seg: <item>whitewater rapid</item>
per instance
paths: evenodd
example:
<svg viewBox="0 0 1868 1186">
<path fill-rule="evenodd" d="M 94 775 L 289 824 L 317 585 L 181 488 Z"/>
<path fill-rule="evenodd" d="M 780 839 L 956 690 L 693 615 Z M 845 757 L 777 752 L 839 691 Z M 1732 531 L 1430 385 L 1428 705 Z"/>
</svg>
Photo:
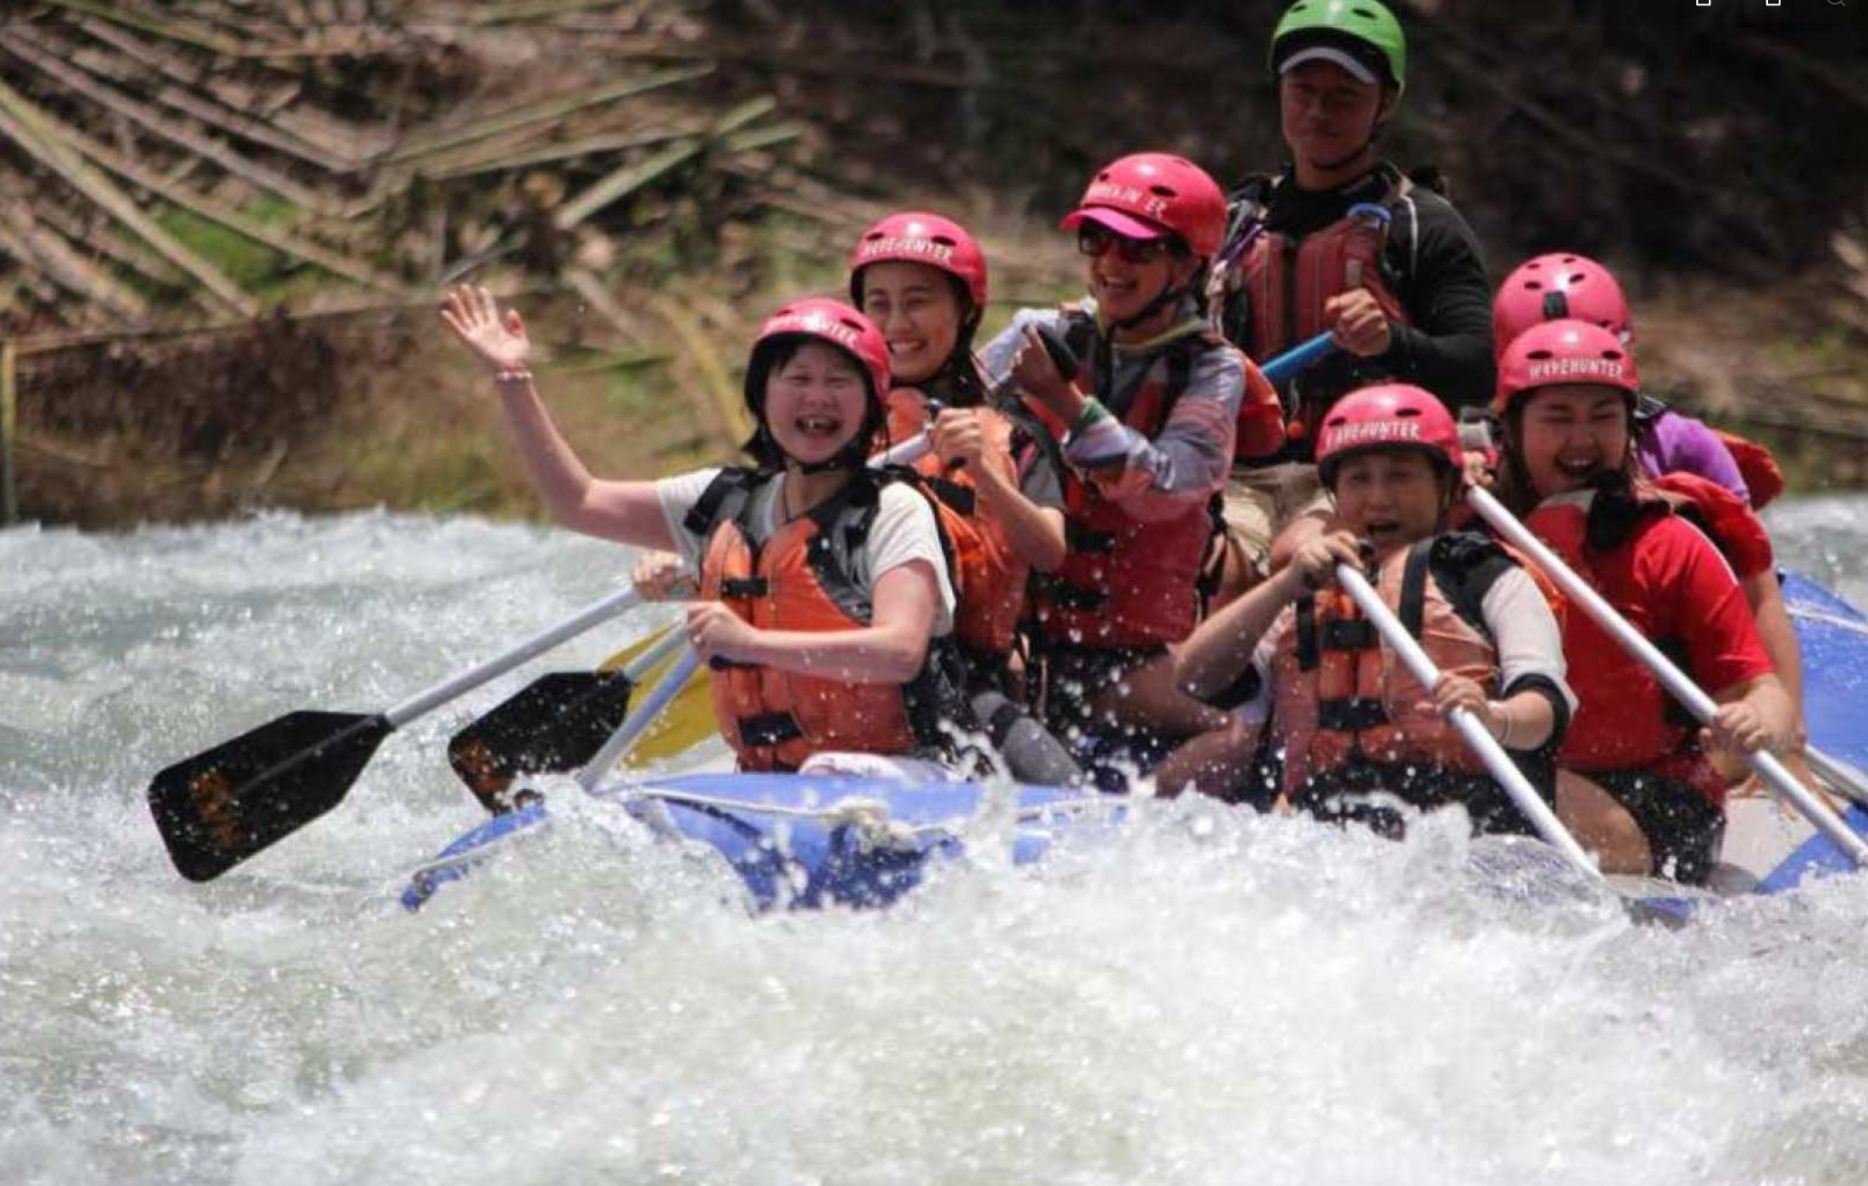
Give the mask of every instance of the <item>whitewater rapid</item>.
<svg viewBox="0 0 1868 1186">
<path fill-rule="evenodd" d="M 97 535 L 24 527 L 0 538 L 0 1183 L 775 1183 L 1616 1183 L 1862 1183 L 1868 1174 L 1868 877 L 1835 879 L 1791 896 L 1727 904 L 1680 932 L 1634 927 L 1598 902 L 1526 903 L 1477 884 L 1460 828 L 1425 825 L 1402 845 L 1193 802 L 1151 805 L 1137 825 L 1037 868 L 1014 868 L 986 846 L 887 912 L 750 917 L 727 871 L 560 795 L 565 823 L 409 915 L 393 903 L 408 871 L 484 815 L 446 770 L 444 741 L 463 721 L 544 670 L 591 664 L 671 614 L 664 608 L 626 618 L 391 736 L 339 808 L 217 881 L 195 886 L 173 874 L 143 801 L 156 770 L 294 708 L 377 711 L 569 615 L 627 578 L 624 552 L 554 530 L 369 512 Z M 1785 559 L 1860 603 L 1868 598 L 1868 506 L 1839 498 L 1792 504 L 1770 516 Z"/>
</svg>

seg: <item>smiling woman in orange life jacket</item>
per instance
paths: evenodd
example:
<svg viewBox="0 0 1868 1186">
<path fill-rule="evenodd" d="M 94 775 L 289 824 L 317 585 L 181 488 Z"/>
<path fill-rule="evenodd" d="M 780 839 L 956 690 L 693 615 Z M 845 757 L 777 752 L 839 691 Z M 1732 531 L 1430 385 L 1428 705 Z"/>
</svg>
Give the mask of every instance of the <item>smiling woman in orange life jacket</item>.
<svg viewBox="0 0 1868 1186">
<path fill-rule="evenodd" d="M 1706 745 L 1746 751 L 1787 746 L 1794 732 L 1794 710 L 1765 653 L 1733 571 L 1706 537 L 1636 475 L 1630 429 L 1639 383 L 1633 359 L 1617 336 L 1592 323 L 1559 320 L 1532 326 L 1501 356 L 1495 409 L 1503 420 L 1505 440 L 1499 480 L 1501 499 L 1638 630 L 1673 655 L 1688 674 L 1720 704 L 1712 725 L 1702 731 L 1666 694 L 1656 678 L 1581 612 L 1565 616 L 1565 650 L 1580 706 L 1560 756 L 1558 814 L 1583 845 L 1599 853 L 1605 871 L 1663 875 L 1702 882 L 1716 859 L 1723 828 L 1724 783 L 1708 760 Z"/>
<path fill-rule="evenodd" d="M 1237 543 L 1249 556 L 1275 569 L 1305 533 L 1319 530 L 1328 513 L 1312 462 L 1312 444 L 1322 415 L 1341 394 L 1365 384 L 1390 380 L 1419 384 L 1455 406 L 1484 404 L 1491 393 L 1490 288 L 1477 238 L 1453 206 L 1430 187 L 1416 185 L 1380 154 L 1380 138 L 1401 103 L 1407 76 L 1406 36 L 1394 15 L 1377 0 L 1296 0 L 1273 31 L 1269 59 L 1290 163 L 1277 175 L 1251 178 L 1232 196 L 1228 236 L 1210 293 L 1224 334 L 1260 363 L 1322 331 L 1331 332 L 1341 350 L 1295 377 L 1287 389 L 1288 431 L 1264 450 L 1241 437 L 1228 490 L 1227 521 Z"/>
<path fill-rule="evenodd" d="M 704 469 L 657 482 L 594 479 L 555 428 L 531 379 L 529 341 L 516 310 L 501 314 L 489 293 L 478 288 L 452 291 L 442 315 L 458 337 L 490 370 L 529 475 L 558 521 L 580 531 L 634 545 L 675 550 L 701 571 L 703 602 L 689 608 L 686 629 L 698 653 L 722 667 L 712 682 L 720 729 L 747 770 L 793 769 L 824 749 L 886 755 L 937 755 L 946 749 L 945 721 L 969 725 L 950 639 L 953 596 L 932 509 L 915 490 L 870 473 L 865 458 L 884 417 L 882 399 L 889 386 L 888 349 L 879 331 L 858 312 L 836 301 L 803 298 L 780 308 L 762 323 L 747 369 L 745 397 L 759 427 L 747 447 L 758 468 Z M 931 764 L 915 773 L 938 778 Z"/>
<path fill-rule="evenodd" d="M 1192 162 L 1169 154 L 1140 152 L 1100 169 L 1062 228 L 1076 233 L 1091 299 L 1063 309 L 1026 309 L 984 350 L 985 371 L 996 380 L 1011 377 L 1063 444 L 1067 556 L 1054 574 L 1033 580 L 1034 655 L 1042 672 L 1043 703 L 1053 727 L 1122 742 L 1183 737 L 1223 726 L 1224 716 L 1174 688 L 1168 646 L 1186 637 L 1200 614 L 1200 574 L 1215 532 L 1212 501 L 1223 485 L 1242 398 L 1255 410 L 1243 420 L 1256 432 L 1275 435 L 1280 416 L 1273 390 L 1241 354 L 1215 334 L 1196 300 L 1205 269 L 1223 234 L 1224 199 L 1215 182 Z M 1064 340 L 1083 366 L 1066 382 L 1039 337 L 1041 327 Z"/>
<path fill-rule="evenodd" d="M 1028 573 L 1057 570 L 1066 555 L 1063 500 L 1054 448 L 1030 448 L 1049 434 L 1014 396 L 992 405 L 972 345 L 988 296 L 988 266 L 979 245 L 962 226 L 937 214 L 906 212 L 888 215 L 860 236 L 849 261 L 851 298 L 878 325 L 889 345 L 895 389 L 889 395 L 889 438 L 898 442 L 926 430 L 933 450 L 912 465 L 935 505 L 952 551 L 958 603 L 954 634 L 966 667 L 971 704 L 1015 779 L 1044 786 L 1080 782 L 1081 771 L 1066 749 L 1025 711 L 1010 668 L 1016 627 L 1024 608 Z"/>
<path fill-rule="evenodd" d="M 1268 797 L 1240 778 L 1252 761 L 1266 707 L 1284 757 L 1280 790 L 1294 806 L 1325 818 L 1363 820 L 1392 835 L 1402 827 L 1398 814 L 1363 800 L 1364 793 L 1385 792 L 1421 809 L 1462 803 L 1479 831 L 1530 832 L 1530 826 L 1446 718 L 1457 707 L 1473 712 L 1547 798 L 1554 793 L 1552 757 L 1571 713 L 1558 623 L 1537 581 L 1499 546 L 1474 534 L 1444 534 L 1446 516 L 1462 480 L 1458 427 L 1436 396 L 1410 385 L 1384 385 L 1351 392 L 1326 415 L 1318 441 L 1319 466 L 1342 529 L 1306 541 L 1286 568 L 1202 625 L 1181 651 L 1178 674 L 1190 691 L 1234 708 L 1235 722 L 1223 733 L 1197 739 L 1162 763 L 1156 783 L 1164 794 L 1188 787 L 1262 802 Z M 1334 579 L 1338 563 L 1367 569 L 1378 592 L 1443 673 L 1431 692 L 1417 683 Z"/>
</svg>

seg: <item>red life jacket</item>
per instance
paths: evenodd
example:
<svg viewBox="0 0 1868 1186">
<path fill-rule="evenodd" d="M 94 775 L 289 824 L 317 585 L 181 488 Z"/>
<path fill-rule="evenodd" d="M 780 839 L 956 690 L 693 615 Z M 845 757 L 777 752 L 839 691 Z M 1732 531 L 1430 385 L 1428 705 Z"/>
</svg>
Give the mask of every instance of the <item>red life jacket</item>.
<svg viewBox="0 0 1868 1186">
<path fill-rule="evenodd" d="M 1138 521 L 1068 468 L 1060 473 L 1065 505 L 1067 553 L 1064 563 L 1053 573 L 1031 575 L 1030 600 L 1039 632 L 1044 638 L 1068 645 L 1096 648 L 1145 647 L 1180 641 L 1191 632 L 1201 612 L 1203 563 L 1219 529 L 1217 494 L 1169 520 Z M 1187 387 L 1195 361 L 1204 351 L 1235 349 L 1211 330 L 1175 338 L 1151 359 L 1138 387 L 1118 413 L 1124 425 L 1152 439 L 1165 427 L 1176 400 Z M 1047 411 L 1039 415 L 1057 440 L 1064 437 L 1066 427 Z M 1095 367 L 1085 367 L 1076 381 L 1090 395 Z M 1088 317 L 1072 313 L 1070 331 L 1079 338 Z M 1079 358 L 1091 357 L 1089 349 L 1076 349 Z"/>
<path fill-rule="evenodd" d="M 954 634 L 960 646 L 984 658 L 1008 656 L 1023 608 L 1030 563 L 1013 549 L 999 516 L 979 499 L 975 476 L 965 467 L 949 470 L 931 451 L 910 466 L 935 509 L 940 528 L 950 548 L 956 599 Z M 928 427 L 921 392 L 900 388 L 890 394 L 890 436 L 899 441 Z M 979 408 L 987 448 L 1012 452 L 1013 425 L 1005 414 L 993 408 Z"/>
<path fill-rule="evenodd" d="M 1701 528 L 1726 559 L 1741 581 L 1772 570 L 1775 564 L 1773 548 L 1768 533 L 1749 505 L 1723 486 L 1696 474 L 1676 472 L 1652 479 L 1652 484 L 1673 509 Z"/>
<path fill-rule="evenodd" d="M 1753 510 L 1761 510 L 1782 493 L 1786 485 L 1786 479 L 1771 450 L 1763 444 L 1729 432 L 1714 428 L 1714 432 L 1730 452 L 1745 482 Z"/>
<path fill-rule="evenodd" d="M 1387 231 L 1364 218 L 1346 217 L 1301 238 L 1267 229 L 1258 236 L 1238 264 L 1250 320 L 1250 355 L 1264 362 L 1324 331 L 1324 305 L 1330 298 L 1355 288 L 1367 289 L 1391 323 L 1412 324 L 1382 264 Z M 1330 401 L 1305 399 L 1293 411 L 1285 432 L 1291 440 L 1311 439 Z M 1402 178 L 1385 203 L 1391 210 L 1407 201 L 1408 183 Z M 1250 457 L 1243 432 L 1234 451 L 1239 459 Z"/>
<path fill-rule="evenodd" d="M 1431 707 L 1432 695 L 1409 672 L 1344 590 L 1331 589 L 1300 600 L 1281 620 L 1273 639 L 1274 717 L 1285 743 L 1284 789 L 1294 796 L 1309 780 L 1356 760 L 1387 764 L 1417 763 L 1477 774 L 1485 768 L 1449 721 Z M 1500 679 L 1496 646 L 1477 606 L 1482 598 L 1449 591 L 1446 582 L 1504 554 L 1500 548 L 1476 536 L 1455 534 L 1435 537 L 1396 551 L 1383 561 L 1372 583 L 1382 598 L 1442 672 L 1470 678 L 1498 695 Z"/>
<path fill-rule="evenodd" d="M 1628 653 L 1587 614 L 1575 613 L 1563 625 L 1568 682 L 1578 699 L 1578 707 L 1558 757 L 1559 764 L 1587 775 L 1593 771 L 1641 769 L 1697 787 L 1714 805 L 1723 805 L 1725 785 L 1699 746 L 1697 723 L 1669 696 L 1656 675 Z M 1549 498 L 1524 519 L 1524 523 L 1635 627 L 1665 652 L 1679 652 L 1678 641 L 1653 637 L 1649 606 L 1639 599 L 1639 591 L 1619 583 L 1605 583 L 1608 567 L 1594 564 L 1585 542 L 1593 491 Z M 1652 491 L 1637 486 L 1639 520 L 1614 547 L 1637 549 L 1655 518 L 1670 513 L 1670 505 Z"/>
<path fill-rule="evenodd" d="M 871 625 L 873 608 L 867 591 L 856 582 L 856 558 L 866 543 L 885 478 L 865 471 L 809 513 L 778 527 L 768 539 L 758 540 L 750 524 L 754 492 L 775 475 L 769 471 L 728 468 L 711 483 L 684 520 L 685 528 L 708 539 L 701 569 L 701 596 L 720 601 L 756 628 L 797 631 L 837 631 Z M 969 721 L 955 675 L 956 658 L 949 639 L 932 639 L 923 672 L 907 685 L 884 682 L 849 682 L 751 665 L 719 663 L 710 687 L 718 725 L 744 770 L 789 770 L 822 749 L 897 755 L 948 750 L 941 720 Z"/>
</svg>

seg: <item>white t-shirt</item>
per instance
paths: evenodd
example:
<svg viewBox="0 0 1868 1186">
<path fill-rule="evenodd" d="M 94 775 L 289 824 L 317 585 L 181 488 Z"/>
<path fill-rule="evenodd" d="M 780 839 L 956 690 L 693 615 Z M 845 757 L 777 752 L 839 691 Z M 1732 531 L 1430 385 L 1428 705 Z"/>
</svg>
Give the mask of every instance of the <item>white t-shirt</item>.
<svg viewBox="0 0 1868 1186">
<path fill-rule="evenodd" d="M 939 596 L 932 633 L 936 638 L 951 634 L 955 599 L 938 536 L 934 511 L 923 496 L 898 482 L 883 485 L 873 523 L 851 576 L 865 595 L 872 597 L 876 579 L 897 567 L 917 561 L 925 561 L 936 578 Z M 698 572 L 707 538 L 687 530 L 683 520 L 721 470 L 710 467 L 658 481 L 656 487 L 664 518 L 685 567 Z M 767 538 L 778 528 L 779 497 L 786 479 L 782 473 L 754 490 L 749 515 L 756 536 Z"/>
</svg>

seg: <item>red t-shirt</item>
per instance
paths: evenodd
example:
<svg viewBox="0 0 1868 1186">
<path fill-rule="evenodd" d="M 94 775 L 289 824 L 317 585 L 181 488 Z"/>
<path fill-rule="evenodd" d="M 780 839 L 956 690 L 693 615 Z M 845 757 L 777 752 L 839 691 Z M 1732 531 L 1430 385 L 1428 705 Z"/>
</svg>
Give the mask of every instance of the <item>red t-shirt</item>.
<svg viewBox="0 0 1868 1186">
<path fill-rule="evenodd" d="M 1675 515 L 1649 515 L 1612 553 L 1588 553 L 1588 576 L 1592 584 L 1640 633 L 1661 647 L 1710 695 L 1773 671 L 1743 592 L 1726 561 L 1700 530 Z M 1649 698 L 1650 710 L 1637 707 L 1659 682 L 1579 608 L 1568 613 L 1564 640 L 1569 682 L 1581 701 L 1559 760 L 1588 770 L 1643 765 L 1693 744 L 1693 728 L 1666 711 L 1664 697 Z"/>
</svg>

